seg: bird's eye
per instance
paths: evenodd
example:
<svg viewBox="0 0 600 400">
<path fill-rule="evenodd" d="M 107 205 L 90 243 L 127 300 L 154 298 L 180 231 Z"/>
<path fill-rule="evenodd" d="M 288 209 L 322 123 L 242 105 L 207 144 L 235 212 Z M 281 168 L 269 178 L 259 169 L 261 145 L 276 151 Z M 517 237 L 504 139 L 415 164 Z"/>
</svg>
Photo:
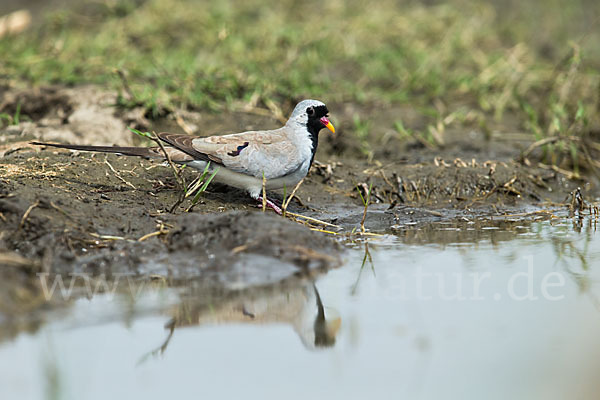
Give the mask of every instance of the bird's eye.
<svg viewBox="0 0 600 400">
<path fill-rule="evenodd" d="M 315 115 L 314 114 L 314 108 L 312 107 L 308 107 L 306 111 L 309 116 Z"/>
</svg>

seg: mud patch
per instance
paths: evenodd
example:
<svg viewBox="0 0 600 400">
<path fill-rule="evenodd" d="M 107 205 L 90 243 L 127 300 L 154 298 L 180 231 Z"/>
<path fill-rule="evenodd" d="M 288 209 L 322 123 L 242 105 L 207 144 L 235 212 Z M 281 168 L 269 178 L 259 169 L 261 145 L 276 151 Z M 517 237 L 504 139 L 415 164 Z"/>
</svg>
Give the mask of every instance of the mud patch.
<svg viewBox="0 0 600 400">
<path fill-rule="evenodd" d="M 199 319 L 209 319 L 216 308 L 239 319 L 259 314 L 257 310 L 240 309 L 252 293 L 261 293 L 258 303 L 271 296 L 270 288 L 280 287 L 287 296 L 289 287 L 297 287 L 301 297 L 313 292 L 311 281 L 314 275 L 340 265 L 340 241 L 354 241 L 365 211 L 361 198 L 372 188 L 364 226 L 369 231 L 394 235 L 408 241 L 446 229 L 455 229 L 467 238 L 479 236 L 488 228 L 481 220 L 564 204 L 572 191 L 580 185 L 585 199 L 594 199 L 598 192 L 595 181 L 575 181 L 559 169 L 518 163 L 518 152 L 505 144 L 498 147 L 477 137 L 464 153 L 464 137 L 437 150 L 384 142 L 372 145 L 377 158 L 371 161 L 358 155 L 354 135 L 340 127 L 342 139 L 325 135 L 312 168 L 288 210 L 332 224 L 325 226 L 297 218 L 296 222 L 257 210 L 255 203 L 242 191 L 222 185 L 211 185 L 191 214 L 183 212 L 189 200 L 172 214 L 167 212 L 179 197 L 179 187 L 169 165 L 137 158 L 30 147 L 28 139 L 93 144 L 132 144 L 136 139 L 125 127 L 132 125 L 151 130 L 181 130 L 213 134 L 276 126 L 277 122 L 264 116 L 245 113 L 207 114 L 180 110 L 150 124 L 141 110 L 123 111 L 113 107 L 117 96 L 92 87 L 0 91 L 3 113 L 14 115 L 18 108 L 23 117 L 19 124 L 2 128 L 0 136 L 0 294 L 0 340 L 22 330 L 34 330 L 41 322 L 35 313 L 64 303 L 47 300 L 37 275 L 75 277 L 113 283 L 124 277 L 134 283 L 161 282 L 170 287 L 211 294 L 208 302 L 187 305 L 176 313 L 174 326 L 185 325 L 187 310 Z M 196 175 L 188 168 L 183 173 L 189 183 Z M 275 200 L 282 201 L 282 193 L 270 193 Z"/>
<path fill-rule="evenodd" d="M 52 200 L 39 200 L 25 209 L 17 204 L 7 201 L 0 203 L 5 217 L 1 245 L 6 254 L 14 254 L 22 267 L 57 274 L 85 273 L 94 276 L 103 275 L 107 277 L 125 274 L 135 276 L 159 275 L 171 279 L 207 278 L 213 271 L 221 276 L 233 268 L 237 269 L 240 263 L 250 264 L 245 258 L 261 259 L 265 274 L 254 274 L 252 278 L 255 284 L 264 284 L 263 275 L 267 276 L 281 264 L 295 267 L 279 278 L 301 271 L 307 272 L 314 268 L 328 268 L 339 264 L 336 242 L 286 219 L 257 212 L 227 212 L 220 214 L 196 214 L 161 217 L 161 224 L 170 228 L 137 240 L 127 237 L 95 233 L 110 228 L 82 222 L 78 228 L 52 217 L 52 213 L 60 213 L 59 208 Z"/>
<path fill-rule="evenodd" d="M 121 289 L 158 280 L 171 287 L 201 290 L 226 297 L 239 296 L 234 293 L 297 279 L 303 280 L 341 264 L 340 258 L 341 248 L 336 241 L 276 215 L 264 215 L 258 212 L 227 212 L 220 214 L 199 214 L 165 217 L 162 222 L 170 228 L 170 232 L 142 241 L 121 237 L 85 232 L 86 223 L 77 230 L 57 222 L 52 217 L 41 215 L 34 216 L 31 205 L 25 210 L 17 204 L 6 201 L 0 203 L 7 221 L 2 224 L 2 237 L 0 242 L 0 322 L 2 335 L 9 337 L 19 331 L 35 329 L 42 323 L 41 311 L 68 305 L 57 290 L 55 295 L 48 299 L 48 290 L 58 278 L 67 286 L 74 290 L 67 300 L 73 300 L 88 293 L 79 287 L 116 288 L 125 285 Z M 48 203 L 39 202 L 37 212 L 57 211 Z"/>
<path fill-rule="evenodd" d="M 126 121 L 115 114 L 117 101 L 116 94 L 104 91 L 94 86 L 81 86 L 76 88 L 54 87 L 46 87 L 20 90 L 5 88 L 0 90 L 0 112 L 10 119 L 12 124 L 4 128 L 0 140 L 0 151 L 4 152 L 25 145 L 27 140 L 36 139 L 47 141 L 53 141 L 83 144 L 132 145 L 132 135 L 126 128 Z"/>
<path fill-rule="evenodd" d="M 91 86 L 72 88 L 4 89 L 0 94 L 3 112 L 31 119 L 2 129 L 3 156 L 0 162 L 0 249 L 23 260 L 35 269 L 55 274 L 84 273 L 93 275 L 127 274 L 138 277 L 157 275 L 177 280 L 205 276 L 216 282 L 229 282 L 234 287 L 278 281 L 296 272 L 335 265 L 337 258 L 327 258 L 332 245 L 328 235 L 312 232 L 304 226 L 274 216 L 246 212 L 257 209 L 245 192 L 220 185 L 211 185 L 193 213 L 171 214 L 167 212 L 178 198 L 179 188 L 171 170 L 166 165 L 136 158 L 40 149 L 33 153 L 24 140 L 33 139 L 92 144 L 131 144 L 135 137 L 125 127 L 129 125 L 146 126 L 154 130 L 173 129 L 213 133 L 276 126 L 277 122 L 264 116 L 246 113 L 208 114 L 179 110 L 151 125 L 141 110 L 126 111 L 115 108 L 116 95 Z M 358 228 L 365 209 L 360 198 L 372 187 L 365 225 L 371 231 L 393 233 L 400 227 L 481 215 L 505 214 L 534 205 L 539 207 L 564 202 L 576 187 L 581 186 L 585 198 L 594 198 L 597 188 L 594 182 L 572 180 L 559 169 L 516 162 L 517 151 L 510 157 L 510 147 L 474 135 L 464 160 L 457 157 L 465 147 L 465 137 L 449 138 L 443 149 L 410 147 L 410 151 L 401 151 L 385 141 L 371 146 L 378 158 L 369 162 L 351 149 L 354 136 L 340 124 L 340 139 L 326 136 L 317 154 L 317 159 L 289 210 L 335 225 L 325 227 L 311 224 L 313 228 L 348 233 Z M 189 183 L 195 172 L 185 171 Z M 356 111 L 342 107 L 342 115 Z M 282 193 L 272 193 L 275 199 L 282 200 Z M 390 120 L 395 116 L 393 110 L 387 110 Z"/>
</svg>

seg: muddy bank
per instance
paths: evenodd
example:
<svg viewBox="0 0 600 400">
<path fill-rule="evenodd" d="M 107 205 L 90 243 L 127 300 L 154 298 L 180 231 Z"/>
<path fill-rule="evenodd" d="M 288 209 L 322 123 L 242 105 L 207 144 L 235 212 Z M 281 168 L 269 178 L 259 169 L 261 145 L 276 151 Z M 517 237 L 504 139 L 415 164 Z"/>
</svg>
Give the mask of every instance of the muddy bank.
<svg viewBox="0 0 600 400">
<path fill-rule="evenodd" d="M 95 266 L 95 272 L 110 273 L 114 265 L 126 265 L 134 271 L 147 252 L 153 260 L 166 258 L 170 250 L 162 240 L 197 215 L 243 210 L 256 211 L 255 204 L 241 191 L 217 184 L 211 185 L 191 215 L 185 214 L 189 199 L 172 214 L 168 212 L 179 196 L 180 189 L 172 172 L 166 165 L 141 159 L 35 147 L 28 144 L 31 139 L 84 144 L 140 144 L 140 139 L 128 132 L 127 127 L 207 134 L 224 133 L 279 125 L 276 120 L 246 112 L 207 113 L 178 110 L 152 121 L 142 108 L 124 110 L 117 106 L 117 95 L 92 86 L 74 88 L 48 87 L 33 89 L 3 88 L 0 92 L 0 111 L 12 116 L 12 124 L 4 123 L 0 137 L 0 222 L 2 233 L 2 249 L 46 270 L 63 268 L 59 272 L 67 272 L 74 266 Z M 433 149 L 418 140 L 398 140 L 386 130 L 398 113 L 407 114 L 406 109 L 382 109 L 381 127 L 373 130 L 372 161 L 361 155 L 357 139 L 348 124 L 359 105 L 335 105 L 331 106 L 333 116 L 340 121 L 338 136 L 323 135 L 314 165 L 290 207 L 290 211 L 318 219 L 336 226 L 303 222 L 315 228 L 348 233 L 359 228 L 364 209 L 359 193 L 365 196 L 372 185 L 371 204 L 366 215 L 365 226 L 372 231 L 394 233 L 399 226 L 454 219 L 471 215 L 511 213 L 525 207 L 564 203 L 575 188 L 581 186 L 585 198 L 592 198 L 598 192 L 595 180 L 575 180 L 559 168 L 517 162 L 519 152 L 527 143 L 492 139 L 472 129 L 468 134 L 448 133 L 443 147 Z M 246 231 L 247 237 L 236 246 L 252 244 L 252 231 Z M 297 244 L 309 248 L 312 244 L 308 236 Z M 196 175 L 191 171 L 184 171 L 188 183 Z M 274 220 L 265 219 L 263 230 L 268 230 Z M 206 243 L 199 251 L 208 251 L 215 243 Z M 283 232 L 293 232 L 291 221 Z M 274 193 L 274 198 L 281 200 L 281 193 Z M 148 235 L 149 240 L 133 244 Z M 157 241 L 162 247 L 153 249 Z M 185 264 L 185 255 L 178 263 Z"/>
<path fill-rule="evenodd" d="M 364 208 L 358 190 L 365 196 L 372 184 L 371 200 L 364 224 L 369 231 L 409 238 L 420 228 L 433 224 L 431 230 L 442 229 L 438 222 L 474 221 L 486 216 L 520 213 L 566 203 L 572 190 L 580 186 L 585 199 L 593 199 L 598 190 L 594 179 L 576 180 L 563 170 L 534 163 L 524 164 L 516 161 L 526 143 L 495 140 L 477 132 L 447 135 L 445 146 L 433 149 L 416 140 L 397 140 L 383 128 L 373 131 L 372 160 L 368 162 L 348 124 L 358 105 L 331 105 L 332 114 L 340 123 L 338 136 L 322 135 L 316 161 L 288 210 L 321 220 L 329 225 L 298 218 L 286 219 L 260 212 L 245 193 L 222 185 L 212 184 L 192 212 L 186 213 L 190 198 L 172 213 L 168 212 L 179 197 L 180 189 L 169 166 L 144 159 L 39 148 L 28 145 L 31 139 L 50 141 L 95 144 L 141 144 L 126 127 L 205 134 L 226 133 L 262 127 L 277 127 L 278 121 L 248 112 L 206 113 L 179 110 L 152 121 L 143 109 L 124 110 L 116 107 L 116 95 L 91 86 L 71 88 L 0 89 L 0 111 L 11 116 L 12 124 L 4 123 L 0 135 L 0 251 L 3 315 L 17 315 L 26 309 L 42 307 L 45 303 L 31 277 L 37 273 L 62 274 L 78 273 L 109 278 L 119 274 L 141 279 L 167 278 L 174 286 L 193 278 L 227 291 L 272 284 L 300 274 L 308 275 L 340 264 L 337 242 L 346 240 L 353 231 L 359 230 Z M 380 125 L 392 124 L 394 113 L 406 113 L 402 110 L 384 109 Z M 186 170 L 183 175 L 189 183 L 196 174 Z M 283 194 L 274 192 L 273 198 L 281 200 Z M 465 224 L 454 228 L 468 232 Z"/>
<path fill-rule="evenodd" d="M 175 281 L 201 277 L 205 280 L 221 280 L 225 283 L 241 274 L 247 274 L 246 285 L 268 283 L 274 273 L 281 278 L 301 272 L 309 273 L 313 269 L 324 269 L 339 265 L 338 244 L 311 231 L 306 227 L 276 216 L 254 212 L 235 211 L 211 214 L 193 214 L 152 216 L 141 213 L 137 218 L 141 223 L 134 227 L 126 218 L 127 208 L 111 218 L 105 213 L 90 214 L 89 218 L 82 214 L 68 214 L 64 208 L 64 202 L 50 196 L 45 198 L 40 197 L 31 205 L 21 205 L 10 198 L 0 200 L 0 208 L 4 218 L 1 245 L 4 263 L 31 274 L 39 273 L 103 275 L 110 279 L 114 275 L 127 275 L 136 277 L 159 276 Z M 145 231 L 145 224 L 149 228 L 146 234 L 138 237 L 136 231 Z M 158 225 L 154 228 L 151 221 Z"/>
<path fill-rule="evenodd" d="M 43 322 L 48 311 L 68 306 L 78 298 L 90 296 L 90 287 L 95 294 L 118 291 L 130 295 L 140 294 L 140 289 L 156 282 L 163 286 L 178 288 L 185 293 L 200 293 L 210 307 L 233 298 L 246 298 L 249 293 L 261 293 L 268 287 L 285 282 L 310 282 L 316 275 L 341 264 L 341 249 L 338 243 L 311 231 L 306 227 L 279 217 L 255 212 L 234 211 L 214 214 L 190 214 L 164 217 L 160 222 L 162 229 L 154 230 L 157 234 L 140 241 L 129 236 L 101 235 L 88 229 L 92 226 L 99 227 L 104 215 L 98 215 L 88 224 L 70 217 L 49 198 L 36 201 L 37 207 L 25 209 L 9 198 L 0 199 L 0 209 L 5 219 L 0 242 L 0 342 L 23 330 L 35 331 Z M 110 221 L 108 217 L 103 226 L 108 232 Z"/>
</svg>

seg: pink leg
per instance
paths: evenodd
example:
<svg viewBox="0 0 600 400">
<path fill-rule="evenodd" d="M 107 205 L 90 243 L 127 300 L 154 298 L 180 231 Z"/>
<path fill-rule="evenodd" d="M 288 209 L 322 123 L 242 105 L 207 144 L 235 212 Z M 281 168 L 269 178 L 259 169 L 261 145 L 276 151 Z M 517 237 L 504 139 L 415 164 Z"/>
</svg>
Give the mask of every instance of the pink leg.
<svg viewBox="0 0 600 400">
<path fill-rule="evenodd" d="M 282 209 L 277 205 L 273 202 L 267 198 L 266 201 L 266 206 L 269 208 L 273 209 L 277 214 L 282 215 Z M 263 200 L 261 196 L 260 195 L 257 199 L 258 202 L 259 200 L 259 204 L 257 204 L 257 207 L 262 208 L 262 204 Z"/>
</svg>

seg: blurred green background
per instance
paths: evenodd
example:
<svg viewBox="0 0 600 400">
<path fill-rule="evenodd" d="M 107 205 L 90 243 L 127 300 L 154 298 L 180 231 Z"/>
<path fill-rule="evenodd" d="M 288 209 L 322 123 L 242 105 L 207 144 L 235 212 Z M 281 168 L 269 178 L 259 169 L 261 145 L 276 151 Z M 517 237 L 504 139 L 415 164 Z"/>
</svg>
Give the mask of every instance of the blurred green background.
<svg viewBox="0 0 600 400">
<path fill-rule="evenodd" d="M 443 142 L 440 136 L 446 126 L 469 123 L 486 130 L 492 123 L 532 135 L 532 141 L 555 136 L 588 137 L 598 141 L 600 101 L 600 4 L 597 0 L 493 1 L 382 0 L 377 2 L 332 0 L 267 2 L 259 0 L 177 1 L 173 0 L 112 0 L 84 2 L 33 2 L 41 15 L 26 32 L 0 38 L 0 78 L 19 84 L 65 84 L 96 83 L 129 95 L 120 97 L 120 107 L 143 105 L 156 117 L 178 108 L 210 110 L 235 109 L 239 104 L 277 105 L 285 109 L 301 98 L 319 98 L 330 104 L 353 104 L 365 111 L 355 115 L 350 128 L 360 140 L 378 140 L 365 133 L 379 119 L 378 110 L 387 107 L 409 107 L 429 123 L 413 126 L 399 117 L 383 121 L 401 137 L 416 136 L 434 146 Z M 579 143 L 567 139 L 550 143 L 550 159 L 561 152 L 573 157 L 583 150 Z M 18 5 L 5 3 L 6 13 Z"/>
</svg>

